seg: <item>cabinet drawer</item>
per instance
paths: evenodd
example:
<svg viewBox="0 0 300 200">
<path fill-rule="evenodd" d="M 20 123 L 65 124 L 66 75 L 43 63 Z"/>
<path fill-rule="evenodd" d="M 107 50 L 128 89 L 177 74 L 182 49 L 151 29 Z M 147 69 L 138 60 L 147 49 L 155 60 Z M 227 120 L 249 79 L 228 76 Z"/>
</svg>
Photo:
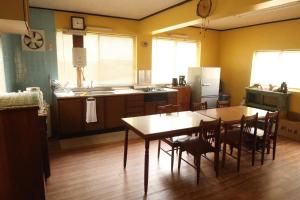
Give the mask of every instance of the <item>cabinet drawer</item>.
<svg viewBox="0 0 300 200">
<path fill-rule="evenodd" d="M 143 116 L 144 114 L 144 112 L 128 112 L 126 116 L 129 117 Z"/>
<path fill-rule="evenodd" d="M 135 107 L 143 107 L 144 105 L 144 101 L 127 101 L 126 104 L 127 109 L 128 108 Z"/>
<path fill-rule="evenodd" d="M 133 101 L 142 101 L 143 103 L 144 99 L 144 95 L 142 94 L 140 95 L 129 95 L 126 97 L 126 101 L 128 102 Z"/>
<path fill-rule="evenodd" d="M 142 106 L 138 107 L 133 107 L 127 108 L 126 112 L 127 110 L 127 114 L 129 112 L 143 112 L 144 110 L 144 106 L 140 107 Z"/>
</svg>

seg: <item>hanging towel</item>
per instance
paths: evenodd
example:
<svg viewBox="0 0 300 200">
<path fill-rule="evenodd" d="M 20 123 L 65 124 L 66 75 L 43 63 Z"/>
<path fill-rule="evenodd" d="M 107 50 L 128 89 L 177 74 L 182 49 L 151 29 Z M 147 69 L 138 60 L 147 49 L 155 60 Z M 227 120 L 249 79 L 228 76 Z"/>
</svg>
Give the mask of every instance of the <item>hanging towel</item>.
<svg viewBox="0 0 300 200">
<path fill-rule="evenodd" d="M 96 99 L 94 98 L 87 98 L 86 103 L 86 122 L 88 123 L 97 122 L 96 106 Z"/>
</svg>

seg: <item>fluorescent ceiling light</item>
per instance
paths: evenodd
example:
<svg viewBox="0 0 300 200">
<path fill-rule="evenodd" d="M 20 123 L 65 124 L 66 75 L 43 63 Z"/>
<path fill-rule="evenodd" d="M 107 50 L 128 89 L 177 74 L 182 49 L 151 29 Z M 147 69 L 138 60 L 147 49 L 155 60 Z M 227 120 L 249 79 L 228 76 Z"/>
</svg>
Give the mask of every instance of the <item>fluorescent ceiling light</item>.
<svg viewBox="0 0 300 200">
<path fill-rule="evenodd" d="M 300 2 L 300 0 L 270 0 L 272 1 L 268 1 L 263 3 L 258 4 L 254 6 L 255 10 L 269 9 L 270 8 L 281 7 L 288 6 L 293 4 L 298 3 Z"/>
<path fill-rule="evenodd" d="M 169 36 L 173 37 L 182 38 L 188 38 L 188 35 L 184 34 L 170 34 Z"/>
</svg>

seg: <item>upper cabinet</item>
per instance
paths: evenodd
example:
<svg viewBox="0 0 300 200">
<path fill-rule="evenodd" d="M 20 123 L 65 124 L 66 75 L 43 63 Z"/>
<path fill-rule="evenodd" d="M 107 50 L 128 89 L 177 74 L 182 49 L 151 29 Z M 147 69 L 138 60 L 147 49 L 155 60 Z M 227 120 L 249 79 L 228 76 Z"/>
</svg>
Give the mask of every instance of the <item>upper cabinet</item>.
<svg viewBox="0 0 300 200">
<path fill-rule="evenodd" d="M 28 0 L 9 0 L 11 1 L 6 1 L 4 5 L 1 5 L 0 12 L 0 33 L 7 33 L 24 34 L 28 33 L 28 13 L 29 7 Z"/>
</svg>

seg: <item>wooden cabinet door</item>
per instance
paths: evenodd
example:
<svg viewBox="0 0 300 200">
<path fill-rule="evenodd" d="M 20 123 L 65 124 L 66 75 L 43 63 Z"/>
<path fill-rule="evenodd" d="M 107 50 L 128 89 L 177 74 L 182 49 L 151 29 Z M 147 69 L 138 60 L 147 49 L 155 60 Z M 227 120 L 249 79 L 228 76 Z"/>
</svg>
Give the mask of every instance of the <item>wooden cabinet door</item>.
<svg viewBox="0 0 300 200">
<path fill-rule="evenodd" d="M 71 98 L 69 99 L 64 99 L 58 100 L 59 125 L 60 133 L 65 134 L 69 134 L 79 132 L 84 130 L 83 119 L 83 112 L 82 99 L 80 98 Z"/>
<path fill-rule="evenodd" d="M 129 117 L 140 116 L 144 115 L 144 95 L 142 94 L 138 94 L 136 95 L 127 95 L 126 98 L 126 117 Z"/>
<path fill-rule="evenodd" d="M 83 101 L 83 121 L 85 126 L 85 130 L 88 131 L 93 131 L 98 130 L 104 128 L 104 120 L 105 116 L 104 111 L 105 113 L 104 106 L 104 97 L 96 97 L 96 106 L 97 122 L 87 123 L 86 122 L 86 101 L 84 98 Z"/>
<path fill-rule="evenodd" d="M 178 105 L 176 104 L 178 104 L 177 99 L 177 92 L 171 92 L 173 93 L 169 93 L 168 96 L 168 104 Z"/>
<path fill-rule="evenodd" d="M 181 87 L 175 88 L 178 90 L 177 99 L 178 104 L 181 106 L 181 111 L 191 110 L 190 109 L 190 104 L 191 92 L 191 88 L 188 86 L 183 86 L 185 87 Z"/>
<path fill-rule="evenodd" d="M 145 115 L 149 115 L 156 114 L 157 107 L 157 103 L 155 102 L 145 102 Z"/>
<path fill-rule="evenodd" d="M 121 118 L 125 117 L 125 96 L 107 96 L 109 97 L 105 97 L 105 128 L 115 128 L 120 127 L 123 125 L 121 121 Z"/>
</svg>

